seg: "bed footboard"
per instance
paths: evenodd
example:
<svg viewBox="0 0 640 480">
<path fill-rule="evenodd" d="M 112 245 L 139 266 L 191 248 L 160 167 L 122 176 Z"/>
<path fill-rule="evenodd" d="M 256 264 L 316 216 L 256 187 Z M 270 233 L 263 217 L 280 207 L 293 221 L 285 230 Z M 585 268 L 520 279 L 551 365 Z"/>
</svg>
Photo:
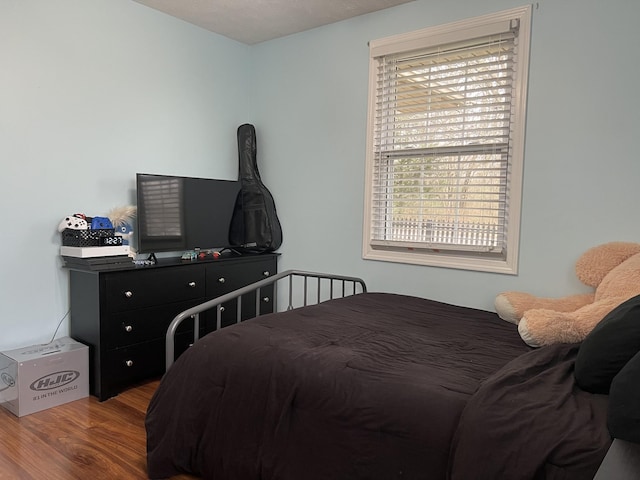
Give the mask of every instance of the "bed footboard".
<svg viewBox="0 0 640 480">
<path fill-rule="evenodd" d="M 236 324 L 242 320 L 242 296 L 256 292 L 256 316 L 260 316 L 260 289 L 273 285 L 274 312 L 278 311 L 278 294 L 277 287 L 283 283 L 287 284 L 287 300 L 286 311 L 311 304 L 316 304 L 329 299 L 339 298 L 367 291 L 365 282 L 360 278 L 346 276 L 294 270 L 288 270 L 251 284 L 183 311 L 175 317 L 169 326 L 166 335 L 166 371 L 170 368 L 174 361 L 175 353 L 175 334 L 178 327 L 185 319 L 193 318 L 194 324 L 194 343 L 199 337 L 199 313 L 216 308 L 217 318 L 217 329 L 221 328 L 222 304 L 235 300 L 237 304 Z"/>
</svg>

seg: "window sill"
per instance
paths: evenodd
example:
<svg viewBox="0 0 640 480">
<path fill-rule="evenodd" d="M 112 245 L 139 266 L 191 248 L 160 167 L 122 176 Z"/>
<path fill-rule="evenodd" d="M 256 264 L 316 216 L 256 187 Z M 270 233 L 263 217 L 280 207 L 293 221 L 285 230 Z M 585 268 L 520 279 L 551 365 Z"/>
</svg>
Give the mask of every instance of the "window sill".
<svg viewBox="0 0 640 480">
<path fill-rule="evenodd" d="M 467 255 L 456 252 L 437 252 L 429 250 L 405 249 L 396 248 L 392 249 L 380 248 L 374 248 L 369 245 L 365 245 L 363 251 L 363 259 L 368 260 L 382 261 L 447 268 L 515 275 L 517 274 L 517 258 L 513 255 L 509 255 L 505 258 L 489 258 L 471 254 Z"/>
</svg>

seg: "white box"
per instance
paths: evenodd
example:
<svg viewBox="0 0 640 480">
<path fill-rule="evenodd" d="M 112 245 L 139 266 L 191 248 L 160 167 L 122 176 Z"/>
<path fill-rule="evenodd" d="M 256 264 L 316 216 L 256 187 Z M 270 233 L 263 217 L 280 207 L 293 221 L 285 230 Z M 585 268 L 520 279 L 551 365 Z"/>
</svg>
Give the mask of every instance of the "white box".
<svg viewBox="0 0 640 480">
<path fill-rule="evenodd" d="M 68 337 L 63 337 L 48 344 L 31 346 L 9 351 L 0 352 L 0 404 L 15 415 L 19 417 L 89 396 L 89 382 L 88 369 L 89 357 L 88 347 Z"/>
<path fill-rule="evenodd" d="M 129 245 L 122 245 L 118 246 L 105 246 L 83 247 L 61 246 L 60 249 L 60 255 L 65 256 L 81 258 L 90 258 L 112 256 L 125 256 L 129 254 L 131 250 Z"/>
</svg>

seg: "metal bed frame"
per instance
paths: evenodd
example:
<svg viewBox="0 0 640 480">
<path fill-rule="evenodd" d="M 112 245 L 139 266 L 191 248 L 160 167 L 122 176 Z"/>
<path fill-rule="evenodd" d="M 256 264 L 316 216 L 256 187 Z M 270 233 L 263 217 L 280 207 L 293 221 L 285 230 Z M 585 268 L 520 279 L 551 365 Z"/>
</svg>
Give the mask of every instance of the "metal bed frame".
<svg viewBox="0 0 640 480">
<path fill-rule="evenodd" d="M 255 299 L 256 316 L 260 316 L 261 289 L 273 285 L 273 312 L 277 312 L 277 301 L 278 297 L 277 286 L 280 281 L 288 278 L 288 299 L 286 311 L 335 298 L 341 298 L 359 293 L 367 293 L 365 281 L 356 277 L 295 270 L 288 270 L 251 284 L 183 311 L 174 318 L 168 328 L 166 335 L 166 355 L 165 359 L 166 371 L 170 368 L 174 361 L 175 353 L 175 334 L 178 327 L 184 320 L 193 318 L 194 324 L 194 343 L 199 339 L 199 314 L 205 311 L 216 308 L 217 318 L 217 329 L 222 328 L 221 317 L 224 303 L 235 300 L 237 304 L 236 323 L 240 323 L 242 319 L 242 296 L 251 293 L 256 292 Z M 293 296 L 296 285 L 294 277 L 302 277 L 302 290 L 301 295 Z M 315 298 L 308 298 L 311 294 L 309 279 L 315 279 Z M 328 286 L 330 292 L 323 294 L 323 288 Z M 302 304 L 294 306 L 296 300 Z"/>
</svg>

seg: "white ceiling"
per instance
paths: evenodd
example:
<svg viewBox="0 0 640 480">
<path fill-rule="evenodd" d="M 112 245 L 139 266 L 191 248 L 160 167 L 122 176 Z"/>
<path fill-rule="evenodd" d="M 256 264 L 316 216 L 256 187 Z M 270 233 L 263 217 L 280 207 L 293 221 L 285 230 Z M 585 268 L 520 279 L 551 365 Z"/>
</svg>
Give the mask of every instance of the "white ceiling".
<svg viewBox="0 0 640 480">
<path fill-rule="evenodd" d="M 250 45 L 296 33 L 324 25 L 409 2 L 414 0 L 133 0 L 140 3 L 237 41 Z"/>
</svg>

